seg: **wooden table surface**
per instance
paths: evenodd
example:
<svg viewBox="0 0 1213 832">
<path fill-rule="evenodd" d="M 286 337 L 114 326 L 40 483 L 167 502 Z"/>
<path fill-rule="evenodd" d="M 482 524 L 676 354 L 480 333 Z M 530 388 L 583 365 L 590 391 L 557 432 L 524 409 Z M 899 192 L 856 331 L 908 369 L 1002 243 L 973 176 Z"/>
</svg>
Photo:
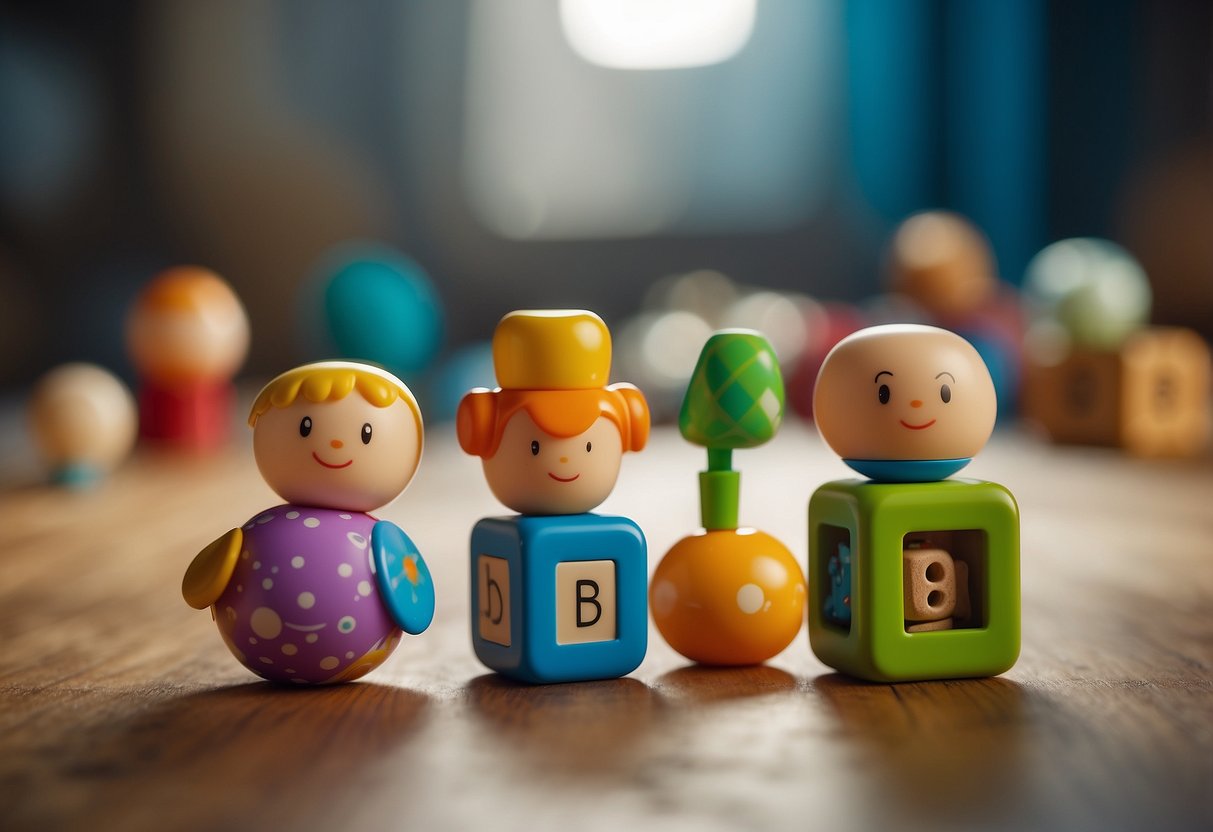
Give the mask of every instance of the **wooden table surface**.
<svg viewBox="0 0 1213 832">
<path fill-rule="evenodd" d="M 142 454 L 98 490 L 84 495 L 22 486 L 0 492 L 0 829 L 490 829 L 655 827 L 669 829 L 1210 829 L 1213 824 L 1213 469 L 1209 460 L 1145 463 L 1102 450 L 1047 447 L 1021 435 L 998 435 L 966 473 L 1010 486 L 1022 508 L 1023 650 L 1018 664 L 1001 678 L 888 686 L 858 683 L 828 671 L 809 651 L 806 631 L 767 666 L 729 671 L 689 666 L 652 631 L 648 656 L 634 675 L 610 682 L 520 687 L 487 672 L 475 659 L 469 642 L 466 549 L 470 528 L 480 516 L 504 513 L 488 492 L 476 461 L 459 453 L 448 426 L 433 427 L 421 473 L 404 496 L 379 514 L 400 524 L 422 548 L 438 585 L 439 610 L 431 630 L 405 642 L 385 665 L 358 683 L 323 689 L 283 689 L 258 681 L 229 655 L 207 613 L 189 609 L 179 595 L 180 576 L 196 550 L 276 500 L 255 471 L 246 437 L 221 457 L 200 461 Z M 769 446 L 735 456 L 743 475 L 742 519 L 781 538 L 806 561 L 805 506 L 816 485 L 848 473 L 808 429 L 792 424 Z M 702 453 L 663 428 L 643 454 L 627 456 L 618 488 L 601 510 L 633 516 L 648 534 L 651 564 L 697 522 L 696 476 Z"/>
</svg>

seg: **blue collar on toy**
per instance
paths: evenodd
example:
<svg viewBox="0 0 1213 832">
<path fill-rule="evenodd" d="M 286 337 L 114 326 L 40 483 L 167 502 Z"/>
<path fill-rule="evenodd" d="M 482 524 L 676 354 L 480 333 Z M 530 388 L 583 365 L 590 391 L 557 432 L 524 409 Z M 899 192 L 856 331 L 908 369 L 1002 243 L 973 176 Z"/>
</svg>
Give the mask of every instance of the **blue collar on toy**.
<svg viewBox="0 0 1213 832">
<path fill-rule="evenodd" d="M 957 459 L 902 460 L 843 459 L 844 463 L 860 474 L 878 482 L 897 483 L 931 482 L 944 479 L 964 468 L 972 458 L 955 458 Z"/>
</svg>

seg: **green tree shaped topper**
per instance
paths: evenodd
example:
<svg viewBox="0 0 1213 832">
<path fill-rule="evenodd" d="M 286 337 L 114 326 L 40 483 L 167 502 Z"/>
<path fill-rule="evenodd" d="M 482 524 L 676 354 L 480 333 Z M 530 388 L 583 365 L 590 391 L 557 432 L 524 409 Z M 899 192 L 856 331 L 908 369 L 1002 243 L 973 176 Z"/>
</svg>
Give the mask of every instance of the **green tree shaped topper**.
<svg viewBox="0 0 1213 832">
<path fill-rule="evenodd" d="M 683 401 L 679 421 L 681 433 L 689 441 L 708 450 L 708 470 L 700 473 L 701 520 L 706 529 L 736 529 L 738 524 L 740 474 L 732 469 L 732 450 L 755 447 L 770 440 L 776 433 L 782 420 L 785 396 L 781 371 L 772 347 L 762 334 L 751 330 L 723 330 L 712 335 L 704 345 Z"/>
</svg>

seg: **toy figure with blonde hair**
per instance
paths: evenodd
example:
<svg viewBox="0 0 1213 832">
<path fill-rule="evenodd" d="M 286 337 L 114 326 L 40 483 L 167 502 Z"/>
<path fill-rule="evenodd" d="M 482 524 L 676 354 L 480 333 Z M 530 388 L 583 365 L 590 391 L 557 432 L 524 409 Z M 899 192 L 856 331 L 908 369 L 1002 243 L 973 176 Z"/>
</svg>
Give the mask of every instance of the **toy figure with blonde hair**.
<svg viewBox="0 0 1213 832">
<path fill-rule="evenodd" d="M 642 530 L 628 518 L 589 513 L 608 497 L 616 483 L 624 451 L 641 451 L 647 440 L 651 415 L 642 393 L 629 383 L 607 385 L 611 360 L 610 333 L 597 314 L 579 310 L 513 311 L 501 320 L 493 337 L 493 354 L 499 389 L 474 389 L 464 397 L 457 414 L 458 439 L 464 451 L 482 458 L 485 476 L 493 495 L 519 515 L 482 519 L 471 536 L 472 638 L 476 654 L 485 665 L 505 675 L 532 683 L 614 678 L 633 671 L 647 652 L 646 545 Z"/>
<path fill-rule="evenodd" d="M 366 364 L 332 361 L 300 366 L 277 377 L 260 392 L 250 414 L 256 462 L 267 483 L 287 503 L 264 511 L 218 539 L 197 555 L 184 576 L 182 593 L 193 608 L 210 609 L 226 645 L 243 665 L 269 681 L 305 684 L 330 683 L 354 680 L 379 666 L 397 646 L 402 630 L 415 635 L 427 629 L 434 612 L 434 587 L 426 564 L 410 539 L 394 524 L 367 514 L 399 497 L 412 479 L 420 462 L 424 433 L 420 410 L 410 390 L 393 374 Z"/>
</svg>

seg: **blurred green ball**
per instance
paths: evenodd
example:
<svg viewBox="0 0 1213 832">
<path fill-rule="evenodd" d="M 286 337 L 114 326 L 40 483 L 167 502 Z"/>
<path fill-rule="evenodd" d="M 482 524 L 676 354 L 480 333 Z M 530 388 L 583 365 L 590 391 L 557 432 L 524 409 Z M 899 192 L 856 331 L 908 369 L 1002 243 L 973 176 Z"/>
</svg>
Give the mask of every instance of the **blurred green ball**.
<svg viewBox="0 0 1213 832">
<path fill-rule="evenodd" d="M 1076 238 L 1058 241 L 1039 252 L 1028 265 L 1024 285 L 1031 312 L 1036 319 L 1053 320 L 1067 332 L 1072 344 L 1099 349 L 1116 349 L 1132 333 L 1146 324 L 1149 318 L 1152 295 L 1147 277 L 1142 267 L 1126 250 L 1109 241 L 1092 238 Z"/>
</svg>

